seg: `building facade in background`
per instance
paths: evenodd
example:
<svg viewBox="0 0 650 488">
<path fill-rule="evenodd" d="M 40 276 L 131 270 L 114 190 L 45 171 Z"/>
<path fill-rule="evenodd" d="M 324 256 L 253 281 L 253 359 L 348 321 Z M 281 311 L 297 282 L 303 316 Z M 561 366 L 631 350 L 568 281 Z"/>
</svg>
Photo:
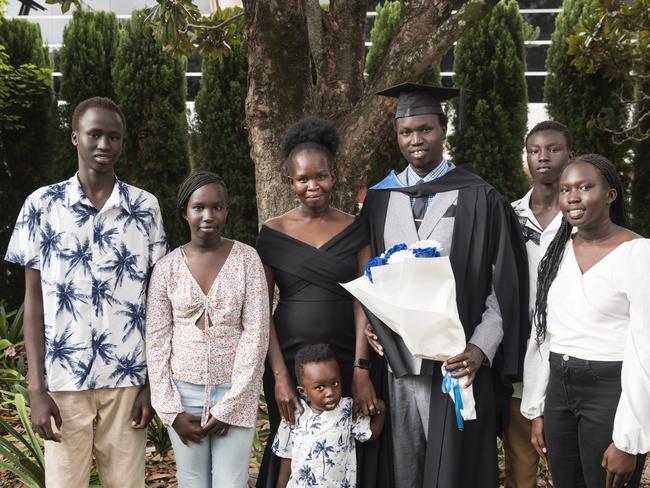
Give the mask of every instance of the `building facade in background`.
<svg viewBox="0 0 650 488">
<path fill-rule="evenodd" d="M 520 11 L 525 21 L 540 31 L 537 40 L 527 41 L 527 66 L 526 77 L 528 89 L 529 107 L 528 128 L 545 119 L 547 115 L 543 101 L 544 81 L 546 74 L 545 62 L 555 24 L 555 19 L 562 6 L 562 0 L 524 0 L 519 2 Z M 71 18 L 71 12 L 61 14 L 60 5 L 47 5 L 44 0 L 36 1 L 44 7 L 43 11 L 32 9 L 26 19 L 40 24 L 43 38 L 53 53 L 61 47 L 64 27 Z M 120 20 L 129 18 L 132 10 L 154 5 L 156 0 L 87 0 L 82 3 L 89 9 L 113 11 Z M 192 109 L 194 99 L 200 87 L 200 59 L 189 59 L 187 72 L 188 82 L 188 105 Z M 203 13 L 210 14 L 217 4 L 222 8 L 241 6 L 241 0 L 193 0 Z M 453 74 L 453 50 L 450 50 L 441 62 L 441 72 L 443 84 L 451 86 Z M 382 1 L 370 0 L 366 31 L 366 48 L 370 47 L 370 34 L 376 14 L 375 7 Z M 17 17 L 23 4 L 17 0 L 10 0 L 6 10 L 7 17 Z M 54 72 L 55 82 L 61 73 Z M 457 1 L 455 7 L 461 6 L 463 2 Z"/>
</svg>

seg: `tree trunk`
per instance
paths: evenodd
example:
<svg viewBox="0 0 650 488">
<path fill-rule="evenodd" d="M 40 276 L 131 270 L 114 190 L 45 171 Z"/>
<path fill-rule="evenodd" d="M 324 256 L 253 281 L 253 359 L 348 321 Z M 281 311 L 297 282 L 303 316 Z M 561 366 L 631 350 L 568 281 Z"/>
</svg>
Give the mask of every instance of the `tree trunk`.
<svg viewBox="0 0 650 488">
<path fill-rule="evenodd" d="M 289 209 L 294 204 L 293 197 L 287 184 L 285 166 L 280 154 L 280 142 L 288 127 L 303 116 L 311 98 L 310 76 L 311 72 L 308 44 L 308 32 L 302 0 L 244 0 L 246 15 L 246 49 L 249 62 L 248 81 L 248 93 L 246 101 L 246 115 L 252 159 L 255 167 L 258 213 L 260 223 Z"/>
<path fill-rule="evenodd" d="M 380 89 L 405 81 L 418 81 L 432 64 L 438 63 L 457 39 L 484 16 L 498 0 L 470 0 L 457 12 L 452 15 L 452 0 L 403 0 L 401 22 L 381 67 L 372 84 L 363 88 L 363 78 L 365 13 L 368 5 L 367 0 L 332 0 L 328 11 L 313 9 L 312 0 L 245 0 L 247 24 L 246 41 L 249 64 L 249 87 L 246 108 L 252 159 L 255 163 L 259 221 L 263 222 L 292 208 L 295 202 L 286 183 L 286 174 L 279 150 L 280 141 L 288 127 L 307 114 L 315 114 L 334 121 L 341 139 L 341 145 L 335 163 L 337 174 L 335 205 L 344 210 L 350 210 L 364 181 L 371 157 L 386 139 L 392 136 L 392 121 L 394 102 L 374 95 Z"/>
</svg>

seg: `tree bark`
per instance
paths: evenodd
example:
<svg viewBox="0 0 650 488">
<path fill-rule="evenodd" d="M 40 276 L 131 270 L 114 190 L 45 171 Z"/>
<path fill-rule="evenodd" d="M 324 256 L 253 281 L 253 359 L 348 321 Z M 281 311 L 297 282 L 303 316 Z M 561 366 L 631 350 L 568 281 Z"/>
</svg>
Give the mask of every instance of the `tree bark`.
<svg viewBox="0 0 650 488">
<path fill-rule="evenodd" d="M 287 128 L 304 115 L 311 98 L 309 43 L 305 12 L 302 0 L 244 0 L 246 19 L 245 43 L 249 62 L 248 81 L 248 93 L 246 101 L 246 121 L 248 128 L 251 156 L 255 166 L 258 213 L 260 223 L 289 209 L 295 202 L 286 181 L 285 166 L 280 154 L 280 142 Z"/>
<path fill-rule="evenodd" d="M 324 117 L 336 121 L 350 111 L 363 95 L 363 68 L 365 55 L 364 34 L 368 1 L 350 0 L 332 0 L 330 4 L 329 12 L 323 15 L 324 26 L 322 43 L 323 63 L 321 73 L 316 85 L 314 109 Z"/>
<path fill-rule="evenodd" d="M 452 14 L 452 0 L 404 0 L 402 4 L 402 20 L 388 51 L 384 62 L 371 85 L 363 87 L 364 35 L 367 0 L 331 0 L 329 12 L 321 11 L 321 24 L 312 8 L 308 16 L 307 0 L 244 0 L 247 22 L 246 41 L 249 64 L 249 87 L 246 109 L 252 157 L 255 163 L 259 221 L 263 222 L 292 208 L 296 204 L 286 184 L 284 164 L 280 157 L 279 144 L 286 129 L 306 114 L 315 114 L 333 120 L 342 142 L 335 162 L 338 189 L 335 196 L 335 205 L 344 210 L 350 210 L 364 181 L 370 160 L 375 152 L 392 134 L 393 101 L 373 95 L 380 89 L 405 81 L 418 81 L 430 66 L 439 62 L 456 40 L 486 14 L 499 0 L 470 0 L 457 12 Z M 312 56 L 315 39 L 321 39 L 321 49 Z M 318 31 L 310 34 L 308 26 Z"/>
</svg>

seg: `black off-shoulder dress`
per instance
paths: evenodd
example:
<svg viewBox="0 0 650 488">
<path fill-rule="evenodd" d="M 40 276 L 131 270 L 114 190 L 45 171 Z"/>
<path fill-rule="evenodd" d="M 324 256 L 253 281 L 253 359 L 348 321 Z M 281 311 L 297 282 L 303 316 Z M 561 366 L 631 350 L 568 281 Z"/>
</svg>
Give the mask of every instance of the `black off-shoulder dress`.
<svg viewBox="0 0 650 488">
<path fill-rule="evenodd" d="M 320 247 L 316 248 L 278 231 L 262 226 L 256 247 L 263 263 L 272 268 L 279 291 L 279 300 L 273 316 L 279 343 L 288 369 L 295 384 L 294 358 L 298 349 L 305 345 L 319 343 L 329 343 L 333 348 L 341 365 L 343 396 L 350 396 L 352 364 L 355 358 L 355 329 L 352 296 L 338 284 L 354 280 L 358 273 L 357 252 L 369 243 L 368 231 L 360 220 L 356 220 Z M 256 488 L 275 488 L 281 460 L 271 452 L 271 445 L 281 419 L 278 411 L 274 394 L 274 377 L 267 361 L 264 375 L 263 386 L 269 414 L 271 432 L 264 454 Z M 362 472 L 359 465 L 358 472 Z"/>
</svg>

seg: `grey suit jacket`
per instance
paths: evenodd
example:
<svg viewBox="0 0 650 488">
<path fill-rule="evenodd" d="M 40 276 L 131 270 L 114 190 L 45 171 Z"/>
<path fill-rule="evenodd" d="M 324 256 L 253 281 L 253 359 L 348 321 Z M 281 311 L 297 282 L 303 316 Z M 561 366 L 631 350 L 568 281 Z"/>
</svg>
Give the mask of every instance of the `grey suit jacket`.
<svg viewBox="0 0 650 488">
<path fill-rule="evenodd" d="M 384 230 L 384 240 L 386 249 L 401 242 L 409 244 L 419 240 L 434 239 L 440 243 L 443 249 L 441 254 L 446 255 L 451 248 L 453 231 L 455 219 L 455 208 L 458 197 L 458 190 L 436 194 L 428 208 L 420 227 L 416 230 L 410 199 L 408 195 L 396 191 L 391 192 L 388 205 Z M 495 292 L 493 288 L 491 293 L 486 300 L 486 306 L 481 323 L 477 325 L 469 342 L 479 347 L 484 353 L 487 360 L 491 362 L 503 338 L 503 325 Z M 413 371 L 420 374 L 431 374 L 433 370 L 433 362 L 410 356 L 412 360 Z M 398 347 L 404 351 L 408 351 L 401 338 L 396 338 Z M 397 176 L 406 185 L 406 169 Z"/>
</svg>

